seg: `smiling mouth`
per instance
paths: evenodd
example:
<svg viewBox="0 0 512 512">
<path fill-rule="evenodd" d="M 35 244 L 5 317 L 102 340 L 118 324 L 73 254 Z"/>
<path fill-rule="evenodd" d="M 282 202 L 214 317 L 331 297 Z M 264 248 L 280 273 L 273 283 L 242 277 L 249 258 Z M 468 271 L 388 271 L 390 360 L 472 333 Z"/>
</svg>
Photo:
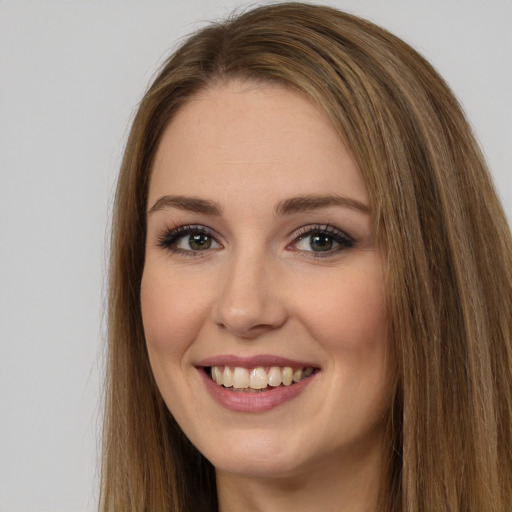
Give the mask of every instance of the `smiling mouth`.
<svg viewBox="0 0 512 512">
<path fill-rule="evenodd" d="M 216 366 L 204 367 L 207 374 L 213 382 L 222 387 L 235 392 L 242 392 L 257 393 L 266 392 L 279 387 L 289 387 L 306 379 L 315 373 L 319 369 L 312 367 L 305 367 L 293 368 L 289 366 L 279 367 L 281 366 L 263 367 L 261 366 L 250 369 L 242 367 Z"/>
</svg>

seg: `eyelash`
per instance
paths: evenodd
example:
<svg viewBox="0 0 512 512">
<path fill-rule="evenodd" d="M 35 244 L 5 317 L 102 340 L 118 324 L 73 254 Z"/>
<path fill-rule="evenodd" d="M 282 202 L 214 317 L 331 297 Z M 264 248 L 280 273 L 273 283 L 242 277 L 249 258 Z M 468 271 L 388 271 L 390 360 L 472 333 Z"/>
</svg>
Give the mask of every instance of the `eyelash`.
<svg viewBox="0 0 512 512">
<path fill-rule="evenodd" d="M 207 251 L 181 249 L 174 246 L 181 238 L 195 234 L 204 235 L 210 237 L 211 240 L 218 244 L 215 239 L 214 233 L 209 229 L 201 225 L 186 225 L 173 228 L 167 228 L 158 238 L 157 245 L 162 248 L 171 251 L 171 254 L 178 254 L 190 257 L 199 257 L 204 255 L 200 253 Z"/>
<path fill-rule="evenodd" d="M 354 247 L 355 240 L 343 231 L 328 224 L 317 224 L 313 225 L 308 225 L 300 228 L 293 233 L 294 240 L 285 247 L 289 250 L 303 253 L 307 253 L 309 257 L 318 258 L 325 258 L 334 255 L 341 251 Z M 173 228 L 167 228 L 158 238 L 157 245 L 162 248 L 168 250 L 173 254 L 178 254 L 190 257 L 200 257 L 213 248 L 209 248 L 203 250 L 183 249 L 176 247 L 176 243 L 182 238 L 195 234 L 208 236 L 213 243 L 217 244 L 221 249 L 222 246 L 215 238 L 214 232 L 205 226 L 199 225 L 186 225 Z M 329 238 L 338 245 L 335 249 L 320 251 L 297 249 L 297 244 L 307 238 L 315 235 L 324 235 Z"/>
<path fill-rule="evenodd" d="M 293 233 L 294 239 L 292 243 L 287 246 L 290 250 L 306 253 L 311 257 L 316 258 L 326 258 L 334 255 L 344 250 L 354 247 L 355 240 L 343 231 L 333 226 L 326 224 L 316 224 L 302 227 Z M 293 246 L 297 246 L 298 243 L 307 238 L 315 235 L 324 235 L 328 237 L 338 244 L 337 248 L 324 251 L 307 251 L 291 247 Z"/>
</svg>

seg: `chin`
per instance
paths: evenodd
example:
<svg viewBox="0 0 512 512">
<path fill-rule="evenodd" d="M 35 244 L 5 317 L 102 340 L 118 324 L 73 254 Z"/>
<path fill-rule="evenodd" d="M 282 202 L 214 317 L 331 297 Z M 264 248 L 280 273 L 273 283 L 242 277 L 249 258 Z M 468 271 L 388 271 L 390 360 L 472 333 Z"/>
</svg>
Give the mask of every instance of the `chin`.
<svg viewBox="0 0 512 512">
<path fill-rule="evenodd" d="M 282 478 L 299 475 L 305 466 L 296 458 L 279 457 L 274 455 L 268 455 L 264 457 L 260 454 L 256 457 L 252 457 L 248 454 L 243 455 L 235 455 L 231 457 L 221 457 L 217 460 L 211 460 L 216 471 L 240 476 L 248 478 Z"/>
<path fill-rule="evenodd" d="M 300 474 L 303 469 L 308 467 L 304 443 L 300 443 L 280 435 L 273 435 L 268 432 L 258 431 L 251 433 L 244 432 L 230 435 L 227 444 L 219 441 L 215 446 L 201 447 L 201 451 L 211 462 L 217 471 L 238 475 L 243 477 L 260 478 L 274 478 L 290 476 Z"/>
</svg>

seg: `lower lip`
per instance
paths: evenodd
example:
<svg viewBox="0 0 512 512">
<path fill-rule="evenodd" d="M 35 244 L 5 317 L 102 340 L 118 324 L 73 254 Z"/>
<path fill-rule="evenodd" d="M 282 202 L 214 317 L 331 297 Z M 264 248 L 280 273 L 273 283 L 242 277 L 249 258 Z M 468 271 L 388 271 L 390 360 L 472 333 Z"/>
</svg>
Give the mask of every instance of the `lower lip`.
<svg viewBox="0 0 512 512">
<path fill-rule="evenodd" d="M 246 412 L 251 413 L 264 412 L 275 408 L 291 400 L 299 395 L 315 377 L 316 373 L 297 383 L 287 386 L 280 386 L 261 392 L 246 392 L 232 391 L 215 383 L 206 373 L 203 368 L 197 368 L 205 384 L 208 391 L 217 403 L 230 410 L 238 412 Z"/>
</svg>

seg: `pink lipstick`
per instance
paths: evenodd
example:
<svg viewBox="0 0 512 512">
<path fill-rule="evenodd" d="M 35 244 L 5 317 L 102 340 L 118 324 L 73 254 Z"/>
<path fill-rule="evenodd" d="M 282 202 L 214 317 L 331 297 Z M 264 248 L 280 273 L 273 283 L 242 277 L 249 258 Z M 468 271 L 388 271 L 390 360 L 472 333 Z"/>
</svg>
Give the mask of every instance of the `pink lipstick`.
<svg viewBox="0 0 512 512">
<path fill-rule="evenodd" d="M 318 366 L 309 362 L 298 361 L 271 355 L 252 356 L 248 358 L 230 355 L 210 357 L 202 361 L 196 367 L 208 391 L 217 403 L 231 410 L 241 412 L 264 412 L 279 406 L 296 397 L 304 391 L 320 370 Z"/>
</svg>

